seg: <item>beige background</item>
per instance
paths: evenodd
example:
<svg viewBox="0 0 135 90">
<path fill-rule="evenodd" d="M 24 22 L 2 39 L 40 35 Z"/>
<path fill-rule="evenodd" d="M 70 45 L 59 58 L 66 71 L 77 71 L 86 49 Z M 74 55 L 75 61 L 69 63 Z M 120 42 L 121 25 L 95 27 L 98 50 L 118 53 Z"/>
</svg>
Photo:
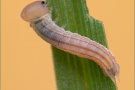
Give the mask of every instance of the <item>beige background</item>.
<svg viewBox="0 0 135 90">
<path fill-rule="evenodd" d="M 34 31 L 30 28 L 28 23 L 24 22 L 20 17 L 20 13 L 24 6 L 31 2 L 33 2 L 33 0 L 1 0 L 2 4 L 2 13 L 1 17 L 2 21 L 2 29 L 1 33 L 3 34 L 1 35 L 2 47 L 2 90 L 56 90 L 55 80 L 53 68 L 52 57 L 50 46 L 49 44 L 45 42 L 36 35 Z M 90 11 L 90 14 L 94 17 L 104 22 L 105 29 L 109 45 L 110 50 L 114 53 L 116 57 L 121 69 L 120 76 L 120 82 L 117 82 L 117 83 L 119 90 L 133 90 L 134 88 L 134 60 L 133 62 L 134 54 L 134 45 L 133 41 L 134 33 L 134 19 L 133 6 L 134 0 L 87 0 L 87 4 Z"/>
</svg>

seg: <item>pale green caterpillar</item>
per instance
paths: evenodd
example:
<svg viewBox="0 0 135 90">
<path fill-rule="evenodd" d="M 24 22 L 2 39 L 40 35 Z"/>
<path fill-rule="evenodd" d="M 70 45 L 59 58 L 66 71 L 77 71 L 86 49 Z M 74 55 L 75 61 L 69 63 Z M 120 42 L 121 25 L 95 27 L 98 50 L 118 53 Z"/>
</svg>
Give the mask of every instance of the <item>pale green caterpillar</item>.
<svg viewBox="0 0 135 90">
<path fill-rule="evenodd" d="M 37 1 L 30 4 L 24 8 L 21 14 L 22 19 L 28 22 L 30 22 L 31 27 L 32 27 L 39 36 L 47 42 L 56 47 L 60 49 L 78 56 L 81 57 L 90 59 L 96 62 L 103 70 L 107 76 L 109 76 L 115 83 L 115 76 L 118 76 L 119 74 L 119 66 L 116 62 L 115 58 L 112 54 L 107 48 L 100 44 L 86 37 L 80 35 L 76 33 L 68 32 L 70 31 L 65 31 L 65 30 L 54 23 L 51 18 L 51 14 L 46 3 L 47 2 L 41 1 Z"/>
</svg>

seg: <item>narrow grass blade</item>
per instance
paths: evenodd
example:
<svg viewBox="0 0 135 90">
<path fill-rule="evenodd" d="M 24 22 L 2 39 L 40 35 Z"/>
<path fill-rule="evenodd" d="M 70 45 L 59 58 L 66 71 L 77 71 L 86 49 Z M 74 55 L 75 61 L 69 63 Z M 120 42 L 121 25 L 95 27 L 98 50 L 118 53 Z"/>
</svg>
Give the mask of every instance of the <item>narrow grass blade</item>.
<svg viewBox="0 0 135 90">
<path fill-rule="evenodd" d="M 116 86 L 115 85 L 111 80 L 110 78 L 105 76 L 102 70 L 96 63 L 91 60 L 85 59 L 60 50 L 54 47 L 52 47 L 53 56 L 55 73 L 56 77 L 56 81 L 58 90 L 116 90 Z M 57 25 L 62 26 L 67 26 L 63 29 L 67 30 L 69 30 L 71 31 L 90 38 L 94 40 L 107 47 L 107 43 L 104 30 L 103 23 L 100 21 L 93 18 L 89 16 L 85 0 L 47 0 L 50 7 L 53 11 L 52 12 L 52 17 L 54 21 L 57 18 L 59 18 L 59 22 L 58 20 Z"/>
</svg>

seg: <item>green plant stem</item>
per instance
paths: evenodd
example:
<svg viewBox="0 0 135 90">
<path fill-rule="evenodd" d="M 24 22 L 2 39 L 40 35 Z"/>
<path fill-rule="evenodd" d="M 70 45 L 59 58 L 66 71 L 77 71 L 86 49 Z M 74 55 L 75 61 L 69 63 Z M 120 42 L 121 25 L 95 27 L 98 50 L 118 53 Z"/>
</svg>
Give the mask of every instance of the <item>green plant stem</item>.
<svg viewBox="0 0 135 90">
<path fill-rule="evenodd" d="M 96 63 L 91 60 L 85 59 L 60 50 L 54 47 L 52 47 L 53 57 L 55 73 L 56 77 L 57 89 L 60 90 L 116 90 L 116 87 L 109 77 L 105 76 L 102 70 Z M 89 16 L 88 11 L 86 5 L 86 1 L 84 0 L 47 0 L 49 7 L 51 7 L 53 11 L 52 12 L 52 17 L 54 21 L 57 18 L 59 18 L 59 21 L 57 23 L 60 27 L 65 26 L 67 26 L 63 29 L 68 30 L 69 30 L 72 32 L 77 33 L 83 36 L 85 36 L 100 43 L 101 44 L 107 47 L 107 43 L 104 30 L 103 23 L 100 21 L 93 18 Z"/>
</svg>

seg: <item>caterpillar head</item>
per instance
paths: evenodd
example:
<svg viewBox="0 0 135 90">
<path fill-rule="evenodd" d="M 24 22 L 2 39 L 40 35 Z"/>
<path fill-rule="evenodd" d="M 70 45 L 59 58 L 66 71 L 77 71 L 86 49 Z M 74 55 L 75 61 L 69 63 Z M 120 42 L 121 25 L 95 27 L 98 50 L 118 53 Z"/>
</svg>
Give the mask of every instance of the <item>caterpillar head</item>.
<svg viewBox="0 0 135 90">
<path fill-rule="evenodd" d="M 48 13 L 48 7 L 46 2 L 44 1 L 36 1 L 26 6 L 21 13 L 21 15 L 22 19 L 28 22 L 31 20 L 38 18 Z"/>
</svg>

